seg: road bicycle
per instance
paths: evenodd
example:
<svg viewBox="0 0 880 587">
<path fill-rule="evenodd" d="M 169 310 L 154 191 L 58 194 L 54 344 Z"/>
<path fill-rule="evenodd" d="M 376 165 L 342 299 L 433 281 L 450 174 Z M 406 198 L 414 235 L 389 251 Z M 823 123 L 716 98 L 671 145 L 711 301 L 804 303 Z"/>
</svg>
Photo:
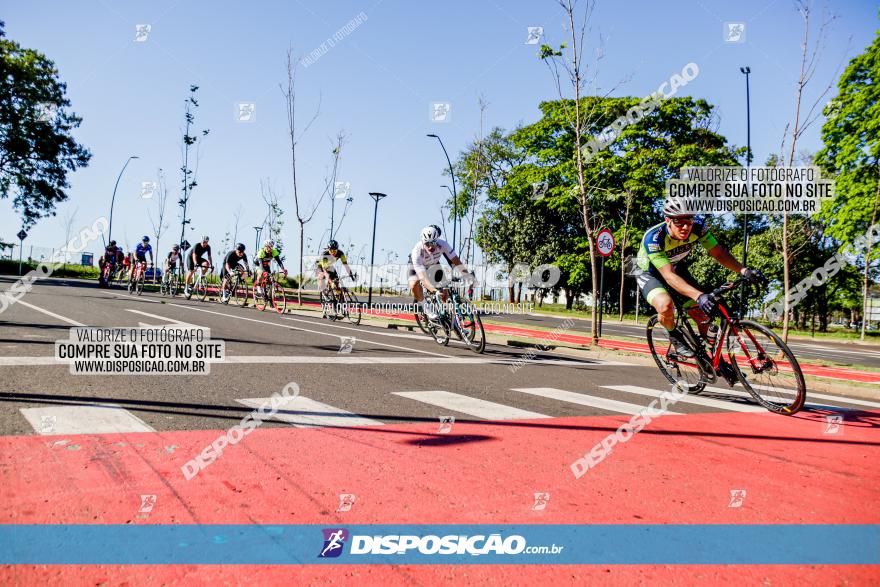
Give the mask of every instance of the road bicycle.
<svg viewBox="0 0 880 587">
<path fill-rule="evenodd" d="M 188 291 L 185 288 L 184 295 L 186 299 L 191 299 L 193 292 L 201 302 L 207 298 L 208 290 L 207 275 L 214 267 L 206 267 L 199 265 L 195 270 L 192 284 Z"/>
<path fill-rule="evenodd" d="M 180 285 L 179 274 L 176 267 L 174 267 L 165 272 L 160 283 L 160 295 L 169 295 L 173 297 L 177 295 Z"/>
<path fill-rule="evenodd" d="M 238 265 L 227 278 L 225 288 L 221 287 L 220 296 L 220 302 L 227 305 L 231 299 L 238 306 L 243 307 L 246 305 L 249 292 L 243 269 Z"/>
<path fill-rule="evenodd" d="M 99 286 L 109 288 L 111 284 L 117 273 L 115 263 L 112 263 L 105 261 L 102 270 L 101 275 L 99 279 Z"/>
<path fill-rule="evenodd" d="M 267 273 L 264 285 L 261 289 L 255 282 L 253 289 L 254 305 L 259 311 L 264 311 L 269 304 L 280 314 L 285 312 L 287 302 L 285 293 L 283 288 L 278 282 L 278 273 Z"/>
<path fill-rule="evenodd" d="M 362 306 L 354 292 L 353 292 L 343 285 L 339 277 L 335 277 L 329 280 L 327 289 L 321 291 L 321 301 L 323 312 L 323 317 L 333 320 L 339 320 L 346 319 L 353 324 L 357 325 L 361 322 L 362 316 Z M 351 276 L 356 279 L 356 275 Z"/>
<path fill-rule="evenodd" d="M 436 343 L 447 346 L 452 332 L 473 351 L 477 353 L 484 353 L 486 342 L 484 328 L 478 311 L 469 299 L 459 291 L 460 287 L 452 286 L 444 286 L 433 292 L 431 302 L 437 310 L 438 316 L 436 320 L 431 320 L 423 310 L 415 312 L 416 321 L 421 329 L 434 338 Z M 462 279 L 452 278 L 452 283 L 458 283 Z"/>
<path fill-rule="evenodd" d="M 129 293 L 135 293 L 138 295 L 142 295 L 145 279 L 145 268 L 147 265 L 146 261 L 135 261 L 127 287 Z"/>
<path fill-rule="evenodd" d="M 788 415 L 794 414 L 802 409 L 806 400 L 806 387 L 802 371 L 794 354 L 781 338 L 770 329 L 752 320 L 743 319 L 725 303 L 723 296 L 745 282 L 742 277 L 716 288 L 711 293 L 718 301 L 717 308 L 709 318 L 710 324 L 706 338 L 696 333 L 680 302 L 673 296 L 676 312 L 676 327 L 695 354 L 693 358 L 679 357 L 657 315 L 648 320 L 647 339 L 653 358 L 667 380 L 675 384 L 680 384 L 690 392 L 699 393 L 721 376 L 732 386 L 739 382 L 760 405 L 773 412 Z M 720 325 L 711 323 L 715 317 L 720 317 Z M 721 357 L 726 347 L 728 362 Z"/>
</svg>

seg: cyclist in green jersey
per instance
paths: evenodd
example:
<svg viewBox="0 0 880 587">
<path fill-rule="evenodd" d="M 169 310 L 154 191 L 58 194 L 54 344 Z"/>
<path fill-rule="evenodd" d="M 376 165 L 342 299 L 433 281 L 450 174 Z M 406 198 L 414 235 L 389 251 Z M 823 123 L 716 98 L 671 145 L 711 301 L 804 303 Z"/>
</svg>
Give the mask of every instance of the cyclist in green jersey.
<svg viewBox="0 0 880 587">
<path fill-rule="evenodd" d="M 646 231 L 641 243 L 637 257 L 636 280 L 642 294 L 658 313 L 660 323 L 668 332 L 677 354 L 684 357 L 693 357 L 694 353 L 675 327 L 673 295 L 684 302 L 683 306 L 697 323 L 701 332 L 704 336 L 708 327 L 708 318 L 717 307 L 718 300 L 708 293 L 711 289 L 698 284 L 681 263 L 699 243 L 720 264 L 731 271 L 738 273 L 751 283 L 767 283 L 761 271 L 745 267 L 726 250 L 713 236 L 704 222 L 685 211 L 680 200 L 672 198 L 666 200 L 663 207 L 664 221 Z"/>
</svg>

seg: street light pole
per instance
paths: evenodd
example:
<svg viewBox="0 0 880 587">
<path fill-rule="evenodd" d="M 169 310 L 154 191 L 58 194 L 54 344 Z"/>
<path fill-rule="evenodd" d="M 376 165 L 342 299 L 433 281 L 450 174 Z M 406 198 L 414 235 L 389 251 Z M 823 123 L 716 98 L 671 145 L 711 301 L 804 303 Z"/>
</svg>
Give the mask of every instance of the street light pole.
<svg viewBox="0 0 880 587">
<path fill-rule="evenodd" d="M 259 243 L 260 235 L 264 227 L 260 226 L 256 226 L 254 227 L 256 236 L 255 241 L 254 258 L 256 258 L 256 255 L 259 251 Z"/>
<path fill-rule="evenodd" d="M 376 192 L 370 192 L 369 194 L 374 200 L 374 217 L 372 237 L 372 245 L 369 288 L 368 301 L 368 307 L 372 308 L 372 299 L 373 271 L 375 252 L 375 242 L 377 218 L 378 203 L 380 199 L 387 197 L 387 194 Z"/>
<path fill-rule="evenodd" d="M 111 201 L 110 217 L 109 221 L 108 234 L 108 243 L 111 239 L 112 235 L 113 209 L 114 209 L 115 197 L 118 186 L 124 171 L 129 163 L 133 159 L 138 159 L 138 156 L 130 156 L 126 161 L 120 172 L 118 176 L 115 184 Z"/>
<path fill-rule="evenodd" d="M 452 177 L 453 191 L 453 240 L 452 247 L 457 250 L 457 227 L 458 223 L 457 208 L 457 192 L 454 172 L 450 159 L 443 143 L 439 136 L 433 133 L 426 136 L 436 138 L 440 144 L 448 163 L 451 179 Z"/>
<path fill-rule="evenodd" d="M 747 167 L 747 173 L 751 173 L 749 171 L 752 160 L 752 153 L 750 141 L 750 92 L 749 81 L 750 67 L 745 66 L 740 68 L 741 73 L 745 75 L 746 83 L 746 95 L 747 151 L 746 159 Z M 743 214 L 743 258 L 742 265 L 747 266 L 748 239 L 749 237 L 748 214 Z M 745 283 L 743 283 L 741 290 L 741 313 L 745 314 L 747 310 L 747 292 Z"/>
</svg>

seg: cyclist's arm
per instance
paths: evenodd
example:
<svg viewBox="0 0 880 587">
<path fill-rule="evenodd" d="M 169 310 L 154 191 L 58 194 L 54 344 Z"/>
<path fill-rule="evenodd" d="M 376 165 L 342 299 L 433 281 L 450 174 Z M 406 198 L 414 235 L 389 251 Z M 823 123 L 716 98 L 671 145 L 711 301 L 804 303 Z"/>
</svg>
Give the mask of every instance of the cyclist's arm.
<svg viewBox="0 0 880 587">
<path fill-rule="evenodd" d="M 700 296 L 703 292 L 692 286 L 674 271 L 673 265 L 668 263 L 657 268 L 664 281 L 679 293 L 695 300 Z"/>
<path fill-rule="evenodd" d="M 153 265 L 154 265 L 154 258 L 152 249 L 151 246 L 148 250 L 149 255 L 150 259 L 150 264 Z"/>
<path fill-rule="evenodd" d="M 280 254 L 276 251 L 273 256 L 275 261 L 282 270 L 286 270 L 281 260 Z"/>
<path fill-rule="evenodd" d="M 740 274 L 745 267 L 726 249 L 719 244 L 717 244 L 708 250 L 709 254 L 719 262 L 723 266 L 729 270 L 734 272 Z"/>
</svg>

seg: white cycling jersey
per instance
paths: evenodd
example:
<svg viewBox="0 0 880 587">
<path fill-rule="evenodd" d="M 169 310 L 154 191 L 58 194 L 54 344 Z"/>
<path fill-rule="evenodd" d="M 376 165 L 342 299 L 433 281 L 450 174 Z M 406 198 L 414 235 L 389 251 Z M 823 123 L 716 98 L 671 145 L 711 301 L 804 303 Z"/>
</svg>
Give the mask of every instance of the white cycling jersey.
<svg viewBox="0 0 880 587">
<path fill-rule="evenodd" d="M 425 270 L 429 267 L 437 265 L 441 257 L 445 256 L 448 261 L 458 256 L 450 244 L 444 240 L 438 238 L 437 245 L 433 252 L 429 252 L 421 241 L 417 242 L 412 251 L 410 257 L 410 261 L 415 268 Z"/>
</svg>

